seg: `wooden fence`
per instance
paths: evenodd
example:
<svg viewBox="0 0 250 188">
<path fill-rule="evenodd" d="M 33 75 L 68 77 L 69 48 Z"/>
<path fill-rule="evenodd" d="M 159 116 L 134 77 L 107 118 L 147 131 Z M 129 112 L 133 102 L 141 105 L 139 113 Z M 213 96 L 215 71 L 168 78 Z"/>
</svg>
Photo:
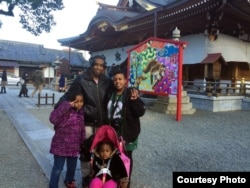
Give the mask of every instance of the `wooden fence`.
<svg viewBox="0 0 250 188">
<path fill-rule="evenodd" d="M 183 87 L 188 93 L 192 93 L 201 94 L 209 96 L 222 96 L 235 95 L 246 96 L 250 97 L 250 83 L 234 83 L 219 81 L 215 82 L 205 81 L 183 81 Z"/>
<path fill-rule="evenodd" d="M 54 92 L 50 97 L 47 93 L 43 96 L 40 94 L 38 94 L 38 102 L 37 106 L 44 105 L 54 105 L 55 103 L 55 96 Z"/>
</svg>

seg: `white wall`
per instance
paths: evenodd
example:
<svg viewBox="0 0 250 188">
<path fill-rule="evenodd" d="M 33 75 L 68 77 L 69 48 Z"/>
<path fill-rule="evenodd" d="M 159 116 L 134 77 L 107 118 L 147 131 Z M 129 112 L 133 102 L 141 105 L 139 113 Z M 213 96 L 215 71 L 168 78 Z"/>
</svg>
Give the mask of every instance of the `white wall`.
<svg viewBox="0 0 250 188">
<path fill-rule="evenodd" d="M 55 74 L 54 68 L 52 67 L 47 67 L 45 68 L 44 69 L 44 78 L 54 78 Z"/>
<path fill-rule="evenodd" d="M 210 53 L 221 53 L 224 59 L 228 62 L 232 61 L 243 62 L 250 62 L 250 42 L 244 42 L 237 38 L 222 34 L 219 34 L 217 40 L 213 41 L 209 41 L 207 36 L 203 34 L 196 34 L 194 35 L 190 35 L 181 37 L 180 41 L 187 42 L 187 46 L 184 50 L 184 64 L 194 64 L 199 63 Z M 92 53 L 92 56 L 97 55 L 102 55 L 102 54 L 106 57 L 107 65 L 110 66 L 114 63 L 119 64 L 123 62 L 128 56 L 128 50 L 135 46 L 127 46 L 122 48 L 118 48 L 97 52 Z M 117 52 L 121 54 L 121 60 L 117 61 L 115 55 Z"/>
<path fill-rule="evenodd" d="M 21 77 L 23 75 L 19 75 L 19 67 L 14 67 L 14 74 L 17 76 Z"/>
<path fill-rule="evenodd" d="M 210 53 L 221 53 L 224 59 L 228 62 L 232 61 L 243 62 L 249 62 L 250 64 L 250 43 L 248 42 L 244 42 L 241 40 L 237 38 L 222 34 L 219 34 L 217 40 L 213 41 L 209 41 L 207 36 L 203 34 L 199 34 L 195 35 L 191 35 L 183 37 L 180 40 L 188 43 L 187 46 L 184 51 L 184 64 L 192 64 L 199 63 Z"/>
<path fill-rule="evenodd" d="M 99 55 L 104 55 L 106 58 L 107 66 L 111 66 L 114 62 L 116 65 L 120 64 L 126 60 L 128 56 L 127 50 L 131 49 L 134 46 L 125 46 L 127 47 L 119 48 L 111 49 L 103 51 L 98 52 L 94 52 L 90 55 L 92 56 Z M 117 60 L 115 54 L 118 53 L 122 56 L 120 56 L 121 59 L 119 61 Z"/>
</svg>

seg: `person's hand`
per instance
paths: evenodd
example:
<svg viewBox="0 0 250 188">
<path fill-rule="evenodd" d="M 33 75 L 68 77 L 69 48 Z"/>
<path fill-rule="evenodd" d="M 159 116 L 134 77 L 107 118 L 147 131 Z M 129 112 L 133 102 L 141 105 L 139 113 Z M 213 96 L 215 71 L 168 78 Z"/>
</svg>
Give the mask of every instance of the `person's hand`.
<svg viewBox="0 0 250 188">
<path fill-rule="evenodd" d="M 71 101 L 70 104 L 74 109 L 75 107 L 75 102 L 77 101 Z"/>
<path fill-rule="evenodd" d="M 136 100 L 139 96 L 139 93 L 137 89 L 133 88 L 131 90 L 131 95 L 130 99 L 132 100 Z"/>
</svg>

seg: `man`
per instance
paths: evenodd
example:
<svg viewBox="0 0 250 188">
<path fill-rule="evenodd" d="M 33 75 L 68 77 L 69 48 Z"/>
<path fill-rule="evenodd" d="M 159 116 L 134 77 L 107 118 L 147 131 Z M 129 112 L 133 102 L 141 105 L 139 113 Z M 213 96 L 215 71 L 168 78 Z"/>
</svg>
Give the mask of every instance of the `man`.
<svg viewBox="0 0 250 188">
<path fill-rule="evenodd" d="M 4 69 L 2 74 L 1 85 L 1 92 L 0 93 L 6 93 L 6 85 L 8 84 L 7 73 L 5 69 Z"/>
<path fill-rule="evenodd" d="M 80 87 L 82 91 L 84 98 L 84 112 L 85 126 L 89 126 L 94 129 L 105 123 L 106 115 L 105 97 L 107 97 L 107 91 L 109 91 L 113 88 L 113 84 L 111 79 L 106 76 L 103 72 L 106 66 L 105 57 L 103 56 L 97 55 L 89 59 L 90 64 L 90 68 L 81 74 L 77 76 L 77 77 L 74 81 L 70 87 Z"/>
<path fill-rule="evenodd" d="M 106 67 L 105 57 L 100 55 L 95 56 L 90 58 L 89 62 L 90 64 L 90 68 L 81 74 L 77 76 L 73 83 L 72 83 L 70 87 L 77 87 L 81 88 L 83 94 L 84 100 L 84 118 L 86 130 L 86 136 L 87 138 L 94 133 L 95 129 L 104 124 L 106 119 L 106 108 L 105 101 L 107 97 L 107 92 L 113 90 L 113 83 L 111 79 L 104 74 L 104 71 Z M 66 92 L 65 95 L 60 99 L 59 103 L 64 98 L 68 96 Z M 85 169 L 82 162 L 82 169 Z M 83 175 L 87 175 L 84 173 L 83 171 Z M 84 179 L 82 183 L 84 184 Z"/>
<path fill-rule="evenodd" d="M 33 84 L 34 86 L 34 90 L 31 95 L 31 97 L 33 97 L 37 91 L 38 91 L 38 92 L 40 95 L 43 88 L 43 85 L 45 82 L 43 74 L 41 70 L 36 70 L 32 77 Z"/>
</svg>

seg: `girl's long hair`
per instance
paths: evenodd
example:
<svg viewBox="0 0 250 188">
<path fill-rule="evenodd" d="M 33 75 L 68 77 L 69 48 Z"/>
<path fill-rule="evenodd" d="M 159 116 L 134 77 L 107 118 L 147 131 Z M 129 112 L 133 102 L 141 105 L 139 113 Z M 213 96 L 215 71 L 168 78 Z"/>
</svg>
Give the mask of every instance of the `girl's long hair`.
<svg viewBox="0 0 250 188">
<path fill-rule="evenodd" d="M 70 101 L 74 101 L 77 95 L 82 95 L 82 92 L 80 87 L 74 86 L 72 88 L 71 86 L 67 92 L 68 96 L 68 100 Z"/>
</svg>

